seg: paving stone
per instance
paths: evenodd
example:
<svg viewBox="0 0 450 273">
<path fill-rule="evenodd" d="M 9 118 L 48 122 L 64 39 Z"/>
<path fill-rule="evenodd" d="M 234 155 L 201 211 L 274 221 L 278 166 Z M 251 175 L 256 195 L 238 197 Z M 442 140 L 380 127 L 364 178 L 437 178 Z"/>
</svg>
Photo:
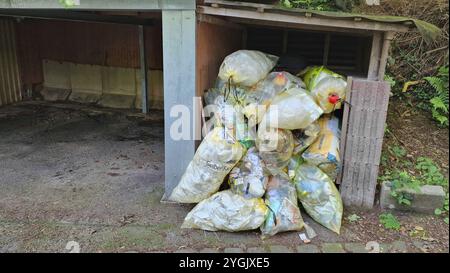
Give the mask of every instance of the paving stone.
<svg viewBox="0 0 450 273">
<path fill-rule="evenodd" d="M 407 246 L 405 242 L 401 241 L 395 241 L 391 244 L 391 248 L 390 252 L 401 253 L 406 253 L 407 251 Z"/>
<path fill-rule="evenodd" d="M 250 253 L 264 253 L 268 252 L 263 248 L 259 247 L 251 247 L 247 249 L 247 252 Z"/>
<path fill-rule="evenodd" d="M 422 186 L 419 192 L 412 190 L 404 190 L 413 196 L 412 197 L 411 205 L 399 205 L 397 201 L 391 194 L 390 182 L 384 182 L 381 189 L 380 196 L 380 207 L 387 209 L 394 209 L 401 210 L 414 211 L 422 213 L 434 214 L 434 210 L 443 206 L 445 199 L 445 192 L 441 186 L 427 185 Z"/>
<path fill-rule="evenodd" d="M 289 248 L 285 246 L 281 245 L 271 245 L 270 247 L 269 245 L 270 252 L 275 253 L 292 253 L 293 251 Z"/>
<path fill-rule="evenodd" d="M 224 253 L 242 253 L 244 252 L 243 249 L 239 248 L 225 248 L 224 251 Z"/>
<path fill-rule="evenodd" d="M 320 252 L 319 248 L 315 245 L 310 244 L 307 244 L 298 246 L 297 247 L 296 249 L 298 253 L 318 253 Z"/>
<path fill-rule="evenodd" d="M 365 244 L 361 243 L 345 243 L 344 246 L 346 250 L 352 253 L 368 253 L 368 249 L 367 251 Z"/>
<path fill-rule="evenodd" d="M 380 250 L 379 248 L 380 253 L 388 253 L 390 250 L 392 246 L 389 244 L 385 243 L 381 243 L 380 246 Z"/>
<path fill-rule="evenodd" d="M 219 249 L 213 248 L 205 248 L 199 251 L 201 253 L 218 253 L 220 252 Z"/>
<path fill-rule="evenodd" d="M 323 244 L 322 245 L 322 252 L 325 253 L 345 253 L 345 251 L 342 245 L 343 244 L 337 243 L 325 243 Z"/>
<path fill-rule="evenodd" d="M 189 248 L 183 248 L 185 249 L 180 249 L 173 252 L 175 253 L 193 253 L 197 252 L 196 250 Z"/>
</svg>

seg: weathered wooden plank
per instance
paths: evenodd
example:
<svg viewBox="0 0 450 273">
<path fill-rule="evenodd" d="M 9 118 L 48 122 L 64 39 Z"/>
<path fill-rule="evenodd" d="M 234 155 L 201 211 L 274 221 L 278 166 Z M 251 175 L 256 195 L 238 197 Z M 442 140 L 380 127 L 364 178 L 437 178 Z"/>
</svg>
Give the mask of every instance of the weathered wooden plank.
<svg viewBox="0 0 450 273">
<path fill-rule="evenodd" d="M 345 163 L 345 149 L 346 139 L 348 127 L 348 120 L 349 108 L 351 107 L 349 103 L 343 103 L 343 114 L 341 128 L 340 149 L 339 148 L 342 167 Z M 347 80 L 347 85 L 345 99 L 346 102 L 350 102 L 351 91 L 352 87 L 352 77 L 348 77 Z M 341 169 L 336 180 L 336 183 L 339 184 L 341 183 L 343 174 L 343 169 L 341 166 Z"/>
<path fill-rule="evenodd" d="M 318 17 L 309 17 L 298 14 L 292 13 L 270 12 L 270 10 L 266 10 L 262 13 L 255 10 L 235 9 L 230 8 L 203 6 L 199 6 L 198 9 L 199 13 L 221 16 L 234 17 L 250 19 L 262 20 L 279 22 L 300 24 L 310 26 L 326 27 L 336 29 L 343 29 L 377 31 L 401 31 L 402 26 L 397 24 L 390 24 L 366 21 L 356 22 L 352 20 L 339 20 L 330 18 Z"/>
<path fill-rule="evenodd" d="M 378 73 L 380 65 L 381 51 L 383 33 L 381 32 L 374 32 L 372 40 L 372 44 L 371 49 L 369 66 L 368 71 L 368 79 L 373 80 L 379 79 L 378 78 Z"/>
<path fill-rule="evenodd" d="M 345 205 L 350 206 L 352 205 L 367 208 L 372 208 L 374 199 L 383 138 L 389 95 L 389 85 L 384 82 L 357 79 L 353 79 L 350 104 L 352 104 L 348 114 L 348 130 L 345 139 L 344 163 L 342 180 L 340 189 L 342 198 Z"/>
<path fill-rule="evenodd" d="M 390 32 L 385 32 L 383 36 L 383 42 L 381 52 L 379 68 L 378 75 L 378 80 L 383 81 L 388 58 L 389 54 L 389 49 L 391 41 L 392 40 L 394 36 L 394 32 L 388 31 Z"/>
</svg>

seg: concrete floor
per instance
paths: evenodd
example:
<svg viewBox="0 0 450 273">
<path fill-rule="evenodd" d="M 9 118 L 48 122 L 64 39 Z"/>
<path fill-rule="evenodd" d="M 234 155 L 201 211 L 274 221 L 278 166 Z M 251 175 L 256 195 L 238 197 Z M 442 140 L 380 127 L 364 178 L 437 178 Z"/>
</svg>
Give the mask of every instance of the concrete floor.
<svg viewBox="0 0 450 273">
<path fill-rule="evenodd" d="M 182 221 L 193 205 L 165 204 L 160 203 L 164 187 L 164 153 L 162 112 L 153 112 L 146 120 L 123 111 L 103 109 L 72 104 L 25 103 L 0 108 L 0 252 L 67 252 L 66 246 L 69 241 L 76 241 L 80 246 L 82 252 L 95 252 L 156 251 L 160 252 L 213 250 L 256 249 L 267 251 L 280 246 L 287 247 L 291 250 L 302 244 L 296 232 L 283 233 L 262 241 L 258 231 L 234 233 L 179 229 Z M 342 227 L 341 237 L 336 235 L 303 216 L 319 235 L 313 242 L 341 243 L 355 242 L 364 243 L 349 229 Z"/>
</svg>

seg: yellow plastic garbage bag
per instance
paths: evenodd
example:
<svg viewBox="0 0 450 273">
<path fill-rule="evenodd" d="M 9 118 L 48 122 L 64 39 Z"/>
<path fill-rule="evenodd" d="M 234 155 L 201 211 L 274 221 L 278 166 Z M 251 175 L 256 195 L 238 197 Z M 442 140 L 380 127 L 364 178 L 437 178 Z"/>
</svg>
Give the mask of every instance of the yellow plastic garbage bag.
<svg viewBox="0 0 450 273">
<path fill-rule="evenodd" d="M 303 129 L 307 127 L 322 115 L 323 111 L 316 103 L 312 97 L 303 89 L 297 88 L 292 88 L 278 95 L 273 99 L 264 116 L 261 122 L 264 126 L 267 126 L 277 128 L 293 130 L 298 129 Z"/>
<path fill-rule="evenodd" d="M 299 154 L 301 153 L 309 147 L 317 138 L 320 132 L 320 126 L 318 122 L 319 121 L 316 121 L 312 123 L 304 129 L 300 129 L 294 130 L 292 131 L 294 138 L 294 154 Z"/>
<path fill-rule="evenodd" d="M 225 191 L 218 192 L 197 204 L 188 214 L 185 218 L 181 228 L 189 228 L 200 229 L 210 231 L 215 231 L 222 230 L 232 232 L 247 230 L 253 230 L 259 228 L 263 223 L 267 213 L 267 208 L 262 198 L 255 198 L 247 199 L 240 195 L 234 193 L 230 190 L 223 190 Z"/>
<path fill-rule="evenodd" d="M 292 132 L 288 130 L 279 129 L 275 128 L 269 128 L 259 127 L 257 134 L 256 145 L 259 151 L 259 153 L 267 169 L 272 173 L 276 173 L 275 169 L 276 170 L 284 168 L 288 164 L 293 152 L 294 146 L 294 142 Z"/>
<path fill-rule="evenodd" d="M 265 165 L 257 151 L 256 147 L 251 147 L 240 161 L 237 166 L 232 169 L 229 176 L 229 181 L 230 189 L 235 193 L 243 196 L 246 198 L 254 198 L 263 197 L 265 192 L 268 180 L 268 176 L 265 171 Z"/>
<path fill-rule="evenodd" d="M 323 109 L 324 113 L 330 113 L 333 111 L 342 107 L 342 104 L 345 99 L 346 89 L 347 83 L 344 77 L 338 74 L 331 71 L 323 66 L 313 66 L 307 68 L 299 74 L 302 76 L 307 88 L 311 93 L 311 94 L 322 109 Z"/>
<path fill-rule="evenodd" d="M 339 153 L 340 137 L 339 121 L 338 118 L 329 114 L 328 115 L 324 115 L 319 119 L 320 131 L 318 138 L 316 140 L 302 155 L 306 162 L 317 166 L 329 176 L 334 181 L 335 181 L 339 172 L 341 162 Z"/>
<path fill-rule="evenodd" d="M 297 196 L 294 184 L 288 179 L 279 175 L 271 176 L 267 187 L 267 191 L 265 197 L 265 202 L 268 208 L 268 212 L 267 217 L 264 223 L 261 227 L 262 234 L 271 236 L 277 233 L 287 231 L 296 231 L 301 230 L 304 226 L 304 222 L 299 208 L 297 204 Z"/>
<path fill-rule="evenodd" d="M 268 74 L 266 78 L 257 83 L 253 88 L 247 90 L 245 100 L 244 114 L 251 120 L 255 120 L 255 124 L 258 124 L 261 120 L 265 111 L 267 106 L 270 105 L 272 99 L 277 95 L 282 92 L 292 88 L 305 88 L 305 85 L 302 80 L 298 77 L 291 74 L 287 72 L 282 71 L 280 72 L 272 72 Z M 259 105 L 261 109 L 257 108 Z"/>
<path fill-rule="evenodd" d="M 316 166 L 309 164 L 300 164 L 296 169 L 294 180 L 298 198 L 305 210 L 314 220 L 331 230 L 339 234 L 340 230 L 343 211 L 343 204 L 339 193 L 335 185 L 327 175 Z"/>
<path fill-rule="evenodd" d="M 218 77 L 224 81 L 229 81 L 234 84 L 246 86 L 252 86 L 267 76 L 267 75 L 273 68 L 278 60 L 277 56 L 266 54 L 259 51 L 251 50 L 239 50 L 225 57 L 219 69 Z"/>
<path fill-rule="evenodd" d="M 188 166 L 179 183 L 172 192 L 168 200 L 183 203 L 197 203 L 217 192 L 225 177 L 243 156 L 244 149 L 242 145 L 238 142 L 222 127 L 217 127 L 208 133 L 198 148 L 192 160 Z"/>
</svg>

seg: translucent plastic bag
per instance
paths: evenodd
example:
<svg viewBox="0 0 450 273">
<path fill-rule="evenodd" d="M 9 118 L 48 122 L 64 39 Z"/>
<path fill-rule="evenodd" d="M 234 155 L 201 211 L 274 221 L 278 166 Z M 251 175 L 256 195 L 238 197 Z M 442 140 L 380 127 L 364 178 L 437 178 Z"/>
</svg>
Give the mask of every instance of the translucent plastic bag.
<svg viewBox="0 0 450 273">
<path fill-rule="evenodd" d="M 190 228 L 201 229 L 209 231 L 213 231 L 222 230 L 232 232 L 246 230 L 253 230 L 259 228 L 263 223 L 267 213 L 267 208 L 262 198 L 257 198 L 247 199 L 240 195 L 234 193 L 230 190 L 226 190 L 217 193 L 197 204 L 185 218 L 181 228 Z"/>
<path fill-rule="evenodd" d="M 294 154 L 299 154 L 301 153 L 309 147 L 317 138 L 320 132 L 320 127 L 319 123 L 316 121 L 314 122 L 304 129 L 293 130 L 292 132 L 294 137 Z"/>
<path fill-rule="evenodd" d="M 271 236 L 277 233 L 287 231 L 296 231 L 300 230 L 305 226 L 297 202 L 297 196 L 295 186 L 286 178 L 276 175 L 278 176 L 272 176 L 269 181 L 265 198 L 265 202 L 269 210 L 265 221 L 261 228 L 262 234 Z"/>
<path fill-rule="evenodd" d="M 298 198 L 307 213 L 317 222 L 331 230 L 339 234 L 340 230 L 343 211 L 343 204 L 339 193 L 336 187 L 329 177 L 316 166 L 308 164 L 300 164 L 296 169 L 294 180 Z"/>
<path fill-rule="evenodd" d="M 340 167 L 340 159 L 339 152 L 340 138 L 339 119 L 331 115 L 324 115 L 318 120 L 320 127 L 320 134 L 316 140 L 301 156 L 309 163 L 317 166 L 329 176 L 334 181 L 339 173 Z"/>
<path fill-rule="evenodd" d="M 345 98 L 347 82 L 346 82 L 345 78 L 340 75 L 329 70 L 323 66 L 313 66 L 309 67 L 300 73 L 302 75 L 307 88 L 311 93 L 311 94 L 319 105 L 324 111 L 324 113 L 330 113 L 336 109 L 340 109 Z"/>
<path fill-rule="evenodd" d="M 179 183 L 172 192 L 168 200 L 183 203 L 197 203 L 217 192 L 225 177 L 242 157 L 244 150 L 241 144 L 228 134 L 223 127 L 216 127 L 206 136 L 198 148 L 193 159 L 188 166 Z"/>
<path fill-rule="evenodd" d="M 293 136 L 291 131 L 287 130 L 272 128 L 268 128 L 260 127 L 257 134 L 256 145 L 259 151 L 259 153 L 267 168 L 271 173 L 277 173 L 276 170 L 284 168 L 288 163 L 290 158 L 291 158 L 294 147 L 294 143 Z"/>
<path fill-rule="evenodd" d="M 249 148 L 246 154 L 241 160 L 236 167 L 231 170 L 229 177 L 229 183 L 231 190 L 235 193 L 243 196 L 246 198 L 255 198 L 262 197 L 265 192 L 268 180 L 268 177 L 265 172 L 265 165 L 257 151 L 255 147 Z"/>
<path fill-rule="evenodd" d="M 274 67 L 278 59 L 276 56 L 266 54 L 259 51 L 249 50 L 240 50 L 226 56 L 220 67 L 218 76 L 224 81 L 230 81 L 234 84 L 246 86 L 252 86 L 267 76 L 267 75 Z"/>
<path fill-rule="evenodd" d="M 292 88 L 278 95 L 273 99 L 271 104 L 260 123 L 266 126 L 292 130 L 297 129 L 303 129 L 307 127 L 322 115 L 323 111 L 316 103 L 312 97 L 304 90 L 299 88 Z"/>
<path fill-rule="evenodd" d="M 256 122 L 256 124 L 260 122 L 265 112 L 266 107 L 270 105 L 271 101 L 275 96 L 284 91 L 293 88 L 304 88 L 305 85 L 301 79 L 287 72 L 270 72 L 265 79 L 257 83 L 255 87 L 247 91 L 245 101 L 246 106 L 244 109 L 244 114 L 250 119 L 254 119 Z M 257 105 L 263 106 L 262 108 L 257 110 Z"/>
<path fill-rule="evenodd" d="M 342 103 L 345 99 L 347 82 L 340 78 L 328 77 L 321 80 L 316 86 L 316 87 L 311 90 L 311 94 L 322 109 L 323 109 L 324 113 L 330 113 L 337 109 L 339 109 L 342 107 Z"/>
</svg>

